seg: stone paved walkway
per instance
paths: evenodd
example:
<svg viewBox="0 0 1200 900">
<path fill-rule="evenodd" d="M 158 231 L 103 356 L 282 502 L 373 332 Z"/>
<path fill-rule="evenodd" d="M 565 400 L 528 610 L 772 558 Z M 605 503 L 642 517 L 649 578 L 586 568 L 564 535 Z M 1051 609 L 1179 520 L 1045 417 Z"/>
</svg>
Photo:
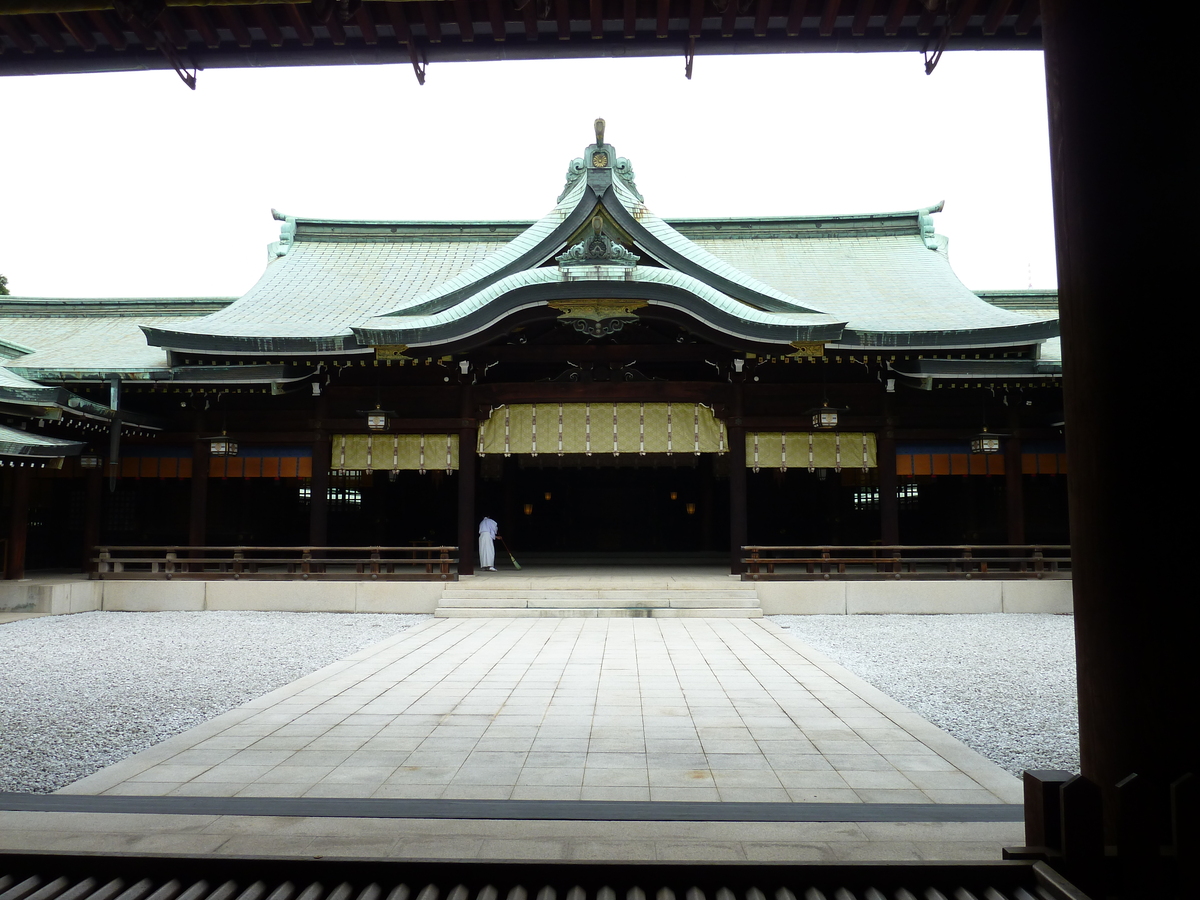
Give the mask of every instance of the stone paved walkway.
<svg viewBox="0 0 1200 900">
<path fill-rule="evenodd" d="M 403 633 L 69 786 L 59 793 L 203 796 L 299 796 L 405 798 L 665 800 L 914 803 L 1020 803 L 1019 780 L 763 619 L 439 619 Z"/>
</svg>

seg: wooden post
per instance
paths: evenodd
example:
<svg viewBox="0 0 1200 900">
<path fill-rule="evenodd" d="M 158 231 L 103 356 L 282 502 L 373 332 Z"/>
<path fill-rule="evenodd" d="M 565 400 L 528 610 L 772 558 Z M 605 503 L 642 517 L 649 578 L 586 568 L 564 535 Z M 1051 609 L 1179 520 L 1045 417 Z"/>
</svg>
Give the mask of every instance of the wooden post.
<svg viewBox="0 0 1200 900">
<path fill-rule="evenodd" d="M 1022 445 L 1019 428 L 1019 416 L 1014 409 L 1010 415 L 1010 435 L 1005 441 L 1005 484 L 1007 535 L 1007 542 L 1011 545 L 1021 545 L 1026 543 L 1023 492 L 1022 457 Z"/>
<path fill-rule="evenodd" d="M 727 427 L 730 455 L 730 547 L 731 573 L 739 576 L 744 570 L 742 560 L 742 547 L 748 543 L 747 483 L 746 464 L 746 433 L 742 424 L 743 406 L 743 387 L 739 380 L 734 382 L 732 391 L 731 416 Z"/>
<path fill-rule="evenodd" d="M 881 544 L 886 546 L 899 544 L 898 499 L 897 495 L 898 481 L 896 463 L 896 447 L 893 419 L 889 417 L 882 432 L 878 435 L 877 456 L 880 508 Z"/>
<path fill-rule="evenodd" d="M 82 569 L 86 574 L 92 571 L 92 559 L 95 553 L 95 548 L 100 542 L 102 514 L 103 480 L 103 470 L 98 467 L 86 470 L 84 478 L 85 482 L 85 508 L 82 547 Z"/>
<path fill-rule="evenodd" d="M 331 444 L 329 436 L 321 434 L 312 444 L 312 472 L 310 484 L 310 506 L 309 545 L 316 547 L 329 547 L 328 524 L 328 498 L 331 464 Z"/>
<path fill-rule="evenodd" d="M 1131 376 L 1129 365 L 1142 358 L 1136 333 L 1158 314 L 1143 304 L 1174 311 L 1170 299 L 1193 278 L 1192 138 L 1180 103 L 1192 93 L 1196 77 L 1188 29 L 1160 28 L 1152 41 L 1131 40 L 1126 6 L 1113 0 L 1041 0 L 1043 27 L 1063 356 L 1066 429 L 1082 773 L 1102 792 L 1107 845 L 1117 843 L 1117 782 L 1135 772 L 1162 790 L 1186 772 L 1200 771 L 1197 742 L 1188 736 L 1200 688 L 1192 628 L 1183 627 L 1195 603 L 1177 564 L 1147 565 L 1131 550 L 1151 540 L 1188 540 L 1190 502 L 1166 485 L 1137 476 L 1141 462 L 1162 459 L 1164 438 L 1173 441 L 1173 424 L 1187 419 L 1183 393 L 1195 378 L 1190 358 L 1184 353 L 1154 354 L 1151 379 Z M 1144 825 L 1161 844 L 1169 843 L 1169 813 L 1160 805 Z M 1134 409 L 1140 426 L 1124 427 Z M 1180 327 L 1172 311 L 1165 328 Z"/>
<path fill-rule="evenodd" d="M 208 486 L 210 462 L 210 443 L 205 440 L 195 440 L 193 448 L 189 525 L 189 544 L 193 547 L 203 547 L 206 543 Z"/>
<path fill-rule="evenodd" d="M 461 426 L 459 432 L 459 454 L 457 524 L 459 555 L 458 571 L 460 575 L 473 575 L 476 549 L 477 524 L 475 520 L 476 472 L 478 428 L 473 405 L 471 384 L 464 375 L 460 404 Z"/>
<path fill-rule="evenodd" d="M 12 470 L 13 483 L 8 545 L 8 556 L 6 568 L 6 578 L 10 580 L 22 580 L 25 576 L 25 568 L 32 472 L 30 467 L 19 465 Z"/>
</svg>

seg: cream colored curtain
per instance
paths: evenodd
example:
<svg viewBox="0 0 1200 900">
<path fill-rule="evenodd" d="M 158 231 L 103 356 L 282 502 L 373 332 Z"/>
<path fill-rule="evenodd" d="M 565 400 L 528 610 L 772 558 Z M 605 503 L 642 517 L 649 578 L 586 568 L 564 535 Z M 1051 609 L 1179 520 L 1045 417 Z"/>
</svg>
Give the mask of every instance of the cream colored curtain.
<svg viewBox="0 0 1200 900">
<path fill-rule="evenodd" d="M 724 424 L 715 418 L 710 408 L 696 404 L 658 403 L 551 403 L 499 407 L 479 427 L 479 454 L 553 454 L 576 453 L 590 454 L 703 453 L 724 453 L 728 450 Z"/>
<path fill-rule="evenodd" d="M 459 438 L 457 434 L 347 434 L 333 436 L 331 466 L 332 470 L 415 470 L 423 473 L 429 470 L 453 471 L 459 468 Z"/>
<path fill-rule="evenodd" d="M 789 468 L 832 468 L 836 470 L 852 467 L 871 468 L 877 466 L 876 435 L 872 433 L 828 432 L 775 433 L 747 432 L 746 437 L 746 465 L 757 472 L 761 468 L 775 468 L 785 471 Z"/>
</svg>

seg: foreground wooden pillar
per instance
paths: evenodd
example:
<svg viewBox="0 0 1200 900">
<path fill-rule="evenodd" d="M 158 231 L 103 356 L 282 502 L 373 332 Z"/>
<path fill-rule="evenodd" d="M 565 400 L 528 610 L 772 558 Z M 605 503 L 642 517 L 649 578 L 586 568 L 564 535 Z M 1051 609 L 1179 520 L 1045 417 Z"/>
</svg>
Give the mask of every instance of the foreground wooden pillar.
<svg viewBox="0 0 1200 900">
<path fill-rule="evenodd" d="M 82 547 L 82 571 L 92 572 L 92 560 L 95 554 L 95 548 L 100 542 L 103 487 L 103 476 L 102 469 L 97 467 L 85 470 L 85 508 Z"/>
<path fill-rule="evenodd" d="M 878 435 L 877 452 L 881 544 L 886 546 L 899 544 L 898 500 L 897 493 L 898 481 L 896 461 L 896 445 L 893 426 L 890 418 L 883 431 Z"/>
<path fill-rule="evenodd" d="M 25 569 L 32 473 L 32 468 L 17 466 L 12 471 L 12 500 L 10 510 L 8 553 L 6 564 L 6 578 L 10 580 L 19 580 L 25 578 Z"/>
<path fill-rule="evenodd" d="M 1189 29 L 1165 26 L 1145 41 L 1132 34 L 1129 5 L 1111 0 L 1042 0 L 1064 370 L 1064 385 L 1082 770 L 1102 791 L 1106 839 L 1117 840 L 1117 781 L 1133 773 L 1154 783 L 1158 799 L 1139 827 L 1156 844 L 1170 844 L 1169 810 L 1160 791 L 1188 770 L 1199 774 L 1197 741 L 1189 736 L 1198 694 L 1194 630 L 1182 626 L 1193 613 L 1195 597 L 1177 558 L 1151 563 L 1142 551 L 1151 547 L 1184 546 L 1194 528 L 1193 491 L 1177 492 L 1153 470 L 1174 423 L 1190 419 L 1178 400 L 1196 379 L 1190 353 L 1152 353 L 1149 338 L 1172 326 L 1145 304 L 1184 315 L 1180 286 L 1194 281 L 1194 189 L 1192 118 L 1186 111 L 1196 78 Z"/>
<path fill-rule="evenodd" d="M 746 462 L 746 434 L 742 424 L 743 406 L 743 385 L 735 381 L 732 392 L 731 414 L 727 428 L 730 456 L 730 551 L 731 573 L 737 575 L 743 572 L 742 547 L 748 543 L 747 477 Z"/>
<path fill-rule="evenodd" d="M 459 455 L 457 517 L 457 538 L 460 560 L 458 570 L 460 575 L 474 575 L 477 530 L 475 503 L 478 426 L 472 406 L 472 390 L 469 382 L 463 384 L 460 409 L 461 423 L 459 434 Z"/>
<path fill-rule="evenodd" d="M 1004 440 L 1005 464 L 1006 539 L 1009 545 L 1026 544 L 1025 525 L 1025 513 L 1023 491 L 1022 458 L 1022 445 L 1019 431 L 1014 427 L 1009 437 Z M 1016 421 L 1015 415 L 1012 421 L 1015 427 Z"/>
<path fill-rule="evenodd" d="M 331 464 L 331 443 L 328 436 L 319 436 L 312 446 L 312 472 L 310 484 L 310 504 L 309 545 L 319 547 L 329 546 L 328 525 L 328 498 Z"/>
</svg>

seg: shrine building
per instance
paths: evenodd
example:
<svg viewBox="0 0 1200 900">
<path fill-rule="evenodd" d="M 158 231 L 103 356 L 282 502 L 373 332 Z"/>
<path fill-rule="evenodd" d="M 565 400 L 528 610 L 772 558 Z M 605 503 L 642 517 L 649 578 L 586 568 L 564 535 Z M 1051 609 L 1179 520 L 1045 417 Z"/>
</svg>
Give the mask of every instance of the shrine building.
<svg viewBox="0 0 1200 900">
<path fill-rule="evenodd" d="M 459 572 L 471 575 L 476 524 L 484 513 L 496 518 L 509 545 L 533 561 L 722 561 L 737 571 L 743 545 L 918 545 L 1068 543 L 1057 298 L 1041 291 L 972 292 L 956 277 L 933 219 L 942 206 L 874 215 L 661 219 L 648 209 L 629 159 L 618 156 L 597 120 L 595 140 L 568 168 L 562 192 L 540 221 L 360 221 L 315 219 L 275 212 L 282 231 L 260 280 L 242 297 L 111 300 L 0 297 L 0 438 L 9 579 L 33 569 L 80 570 L 96 545 L 267 546 L 455 545 L 464 548 Z"/>
</svg>

